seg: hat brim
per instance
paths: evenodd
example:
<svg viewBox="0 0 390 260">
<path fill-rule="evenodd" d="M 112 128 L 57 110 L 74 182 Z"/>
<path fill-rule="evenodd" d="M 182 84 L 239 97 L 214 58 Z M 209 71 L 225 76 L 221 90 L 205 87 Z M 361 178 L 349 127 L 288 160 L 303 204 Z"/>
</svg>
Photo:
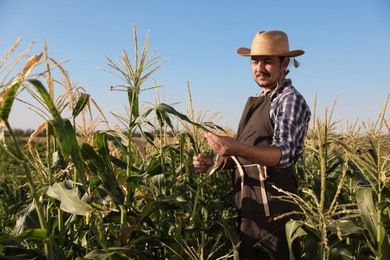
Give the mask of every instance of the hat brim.
<svg viewBox="0 0 390 260">
<path fill-rule="evenodd" d="M 296 57 L 304 54 L 304 51 L 302 50 L 293 50 L 288 52 L 280 53 L 251 53 L 251 49 L 243 47 L 237 49 L 237 54 L 243 56 L 270 56 L 289 57 Z"/>
</svg>

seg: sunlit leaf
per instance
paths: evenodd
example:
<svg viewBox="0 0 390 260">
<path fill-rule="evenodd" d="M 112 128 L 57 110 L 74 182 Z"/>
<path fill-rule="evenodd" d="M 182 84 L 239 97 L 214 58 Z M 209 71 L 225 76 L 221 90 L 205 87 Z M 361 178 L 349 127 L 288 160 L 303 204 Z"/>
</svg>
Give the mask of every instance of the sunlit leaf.
<svg viewBox="0 0 390 260">
<path fill-rule="evenodd" d="M 99 249 L 95 249 L 97 250 L 94 250 L 85 255 L 84 258 L 76 258 L 76 260 L 79 259 L 79 260 L 84 259 L 105 260 L 107 259 L 118 260 L 127 260 L 131 259 L 126 255 L 122 253 L 116 252 L 106 252 L 105 250 Z M 130 249 L 124 248 L 122 249 L 118 249 L 118 251 L 121 251 L 126 250 L 128 254 L 130 252 L 128 251 L 132 251 L 135 256 L 136 254 L 137 253 L 133 250 L 129 250 Z"/>
<path fill-rule="evenodd" d="M 88 204 L 80 199 L 78 195 L 76 190 L 70 181 L 66 181 L 59 183 L 55 183 L 47 188 L 46 191 L 47 195 L 60 201 L 60 208 L 64 211 L 72 214 L 85 216 L 89 216 L 92 211 L 92 207 Z"/>
<path fill-rule="evenodd" d="M 377 237 L 378 222 L 377 219 L 377 212 L 372 195 L 372 190 L 369 188 L 362 188 L 357 192 L 356 197 L 356 198 L 358 205 L 358 206 L 362 213 L 362 219 L 365 224 L 365 226 L 369 233 L 371 237 L 372 241 L 376 241 Z"/>
<path fill-rule="evenodd" d="M 199 124 L 192 121 L 185 115 L 179 112 L 172 107 L 164 103 L 161 103 L 157 105 L 155 109 L 158 114 L 160 118 L 160 120 L 164 120 L 163 119 L 171 126 L 171 122 L 169 118 L 168 114 L 171 114 L 179 118 L 184 121 L 194 125 L 200 128 L 205 131 L 209 132 L 209 130 L 205 127 L 204 126 Z"/>
<path fill-rule="evenodd" d="M 30 143 L 40 134 L 45 130 L 46 130 L 46 135 L 49 135 L 48 130 L 48 122 L 46 121 L 39 126 L 38 127 L 30 136 L 28 141 L 26 145 L 32 144 Z"/>
<path fill-rule="evenodd" d="M 152 157 L 148 162 L 146 168 L 146 173 L 151 176 L 152 176 L 164 173 L 163 172 L 163 168 L 161 164 L 161 160 L 157 157 Z"/>
<path fill-rule="evenodd" d="M 49 110 L 54 119 L 58 124 L 62 124 L 62 119 L 60 115 L 47 90 L 44 86 L 39 80 L 33 79 L 32 80 L 28 80 L 37 90 L 41 97 L 45 103 L 45 104 Z"/>
<path fill-rule="evenodd" d="M 26 62 L 24 67 L 19 76 L 21 80 L 25 80 L 23 79 L 26 78 L 32 70 L 39 62 L 43 54 L 44 53 L 39 53 L 41 54 L 34 55 L 29 58 Z"/>
<path fill-rule="evenodd" d="M 18 89 L 21 84 L 21 82 L 16 82 L 16 83 L 7 88 L 1 93 L 0 112 L 0 119 L 4 121 L 7 121 L 12 108 L 13 103 L 15 99 L 17 92 Z"/>
<path fill-rule="evenodd" d="M 90 98 L 90 96 L 89 94 L 81 93 L 77 102 L 74 108 L 73 107 L 72 115 L 73 117 L 77 117 L 88 103 Z"/>
<path fill-rule="evenodd" d="M 340 246 L 339 247 L 333 248 L 330 251 L 330 257 L 329 259 L 348 260 L 352 260 L 356 259 L 356 255 L 355 257 L 347 248 Z"/>
<path fill-rule="evenodd" d="M 77 171 L 77 175 L 81 178 L 80 179 L 86 191 L 88 186 L 86 175 L 85 177 L 84 167 L 80 153 L 80 151 L 75 131 L 71 123 L 68 119 L 62 120 L 61 118 L 61 122 L 55 121 L 49 121 L 49 124 L 51 124 L 55 130 L 57 136 L 60 142 L 63 155 L 65 160 L 68 160 L 70 155 Z"/>
<path fill-rule="evenodd" d="M 84 143 L 81 147 L 81 152 L 82 156 L 91 170 L 102 180 L 105 189 L 115 202 L 121 204 L 124 200 L 124 196 L 117 179 L 115 175 L 112 167 L 111 156 L 110 157 L 107 141 L 107 137 L 105 133 L 101 133 L 96 136 L 96 140 L 97 152 L 88 144 Z"/>
<path fill-rule="evenodd" d="M 378 212 L 375 206 L 375 203 L 373 197 L 373 191 L 369 188 L 362 188 L 356 193 L 356 198 L 359 208 L 362 212 L 362 219 L 365 227 L 368 231 L 370 235 L 372 241 L 376 241 L 376 243 L 381 243 L 381 248 L 383 256 L 387 256 L 382 259 L 387 259 L 390 255 L 390 251 L 389 240 L 390 238 L 385 229 L 382 223 L 378 223 L 378 218 L 377 216 Z M 380 232 L 380 236 L 378 236 L 378 232 Z"/>
<path fill-rule="evenodd" d="M 5 242 L 9 241 L 23 239 L 30 240 L 45 241 L 43 240 L 47 239 L 47 231 L 43 229 L 31 229 L 24 231 L 18 235 L 12 236 L 0 236 L 0 242 Z"/>
<path fill-rule="evenodd" d="M 290 254 L 290 259 L 295 259 L 293 252 L 293 246 L 295 239 L 296 239 L 304 236 L 308 234 L 302 229 L 302 223 L 298 221 L 294 220 L 291 220 L 286 223 L 286 229 L 285 229 L 287 240 L 288 245 Z"/>
<path fill-rule="evenodd" d="M 110 130 L 105 132 L 107 136 L 107 140 L 111 141 L 114 145 L 122 151 L 125 152 L 127 152 L 127 145 L 128 139 L 126 135 L 123 132 L 114 130 Z"/>
<path fill-rule="evenodd" d="M 53 117 L 53 120 L 49 121 L 55 130 L 57 137 L 59 138 L 64 158 L 66 161 L 70 155 L 77 171 L 77 175 L 81 178 L 80 179 L 86 191 L 88 186 L 87 179 L 84 172 L 83 163 L 82 164 L 78 143 L 75 131 L 72 125 L 68 119 L 63 119 L 58 111 L 46 89 L 40 81 L 33 79 L 34 80 L 27 80 L 36 88 L 48 109 Z"/>
<path fill-rule="evenodd" d="M 165 194 L 166 194 L 166 187 L 165 178 L 164 174 L 156 174 L 158 175 L 154 175 L 151 179 L 152 183 L 153 183 L 153 187 L 155 191 L 156 195 Z"/>
<path fill-rule="evenodd" d="M 61 152 L 59 151 L 55 151 L 52 156 L 53 158 L 53 162 L 51 167 L 54 169 L 55 168 L 61 169 L 65 169 L 67 165 L 67 164 L 63 157 Z"/>
<path fill-rule="evenodd" d="M 36 207 L 33 201 L 30 204 L 19 212 L 18 211 L 17 217 L 16 224 L 14 228 L 11 233 L 11 235 L 17 235 L 21 234 L 24 230 L 31 229 L 39 228 L 41 226 L 40 225 L 36 208 Z"/>
</svg>

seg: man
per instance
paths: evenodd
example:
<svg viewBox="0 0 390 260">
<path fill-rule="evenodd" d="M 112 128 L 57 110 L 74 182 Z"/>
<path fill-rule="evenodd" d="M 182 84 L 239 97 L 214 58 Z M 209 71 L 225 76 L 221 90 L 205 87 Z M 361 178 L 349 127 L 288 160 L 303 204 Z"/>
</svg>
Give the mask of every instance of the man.
<svg viewBox="0 0 390 260">
<path fill-rule="evenodd" d="M 249 97 L 240 121 L 236 139 L 226 136 L 221 136 L 210 133 L 205 134 L 208 144 L 215 153 L 226 158 L 223 169 L 234 168 L 233 181 L 233 187 L 235 194 L 235 202 L 238 214 L 238 224 L 241 239 L 240 248 L 240 259 L 289 259 L 289 252 L 285 232 L 285 225 L 288 220 L 299 218 L 299 206 L 273 197 L 282 195 L 274 187 L 297 194 L 297 186 L 294 174 L 294 164 L 303 152 L 303 145 L 311 115 L 310 110 L 301 94 L 293 87 L 291 79 L 286 79 L 289 63 L 291 58 L 305 54 L 302 50 L 289 50 L 288 36 L 283 32 L 274 30 L 257 32 L 252 42 L 251 48 L 238 48 L 237 53 L 242 56 L 251 57 L 251 66 L 253 75 L 256 82 L 262 89 L 260 93 L 254 97 Z M 196 171 L 205 172 L 214 164 L 211 157 L 200 155 L 193 158 L 193 164 Z M 274 219 L 286 213 L 291 213 L 282 218 Z M 238 158 L 239 166 L 231 159 Z M 294 64 L 297 68 L 298 63 L 293 59 Z"/>
</svg>

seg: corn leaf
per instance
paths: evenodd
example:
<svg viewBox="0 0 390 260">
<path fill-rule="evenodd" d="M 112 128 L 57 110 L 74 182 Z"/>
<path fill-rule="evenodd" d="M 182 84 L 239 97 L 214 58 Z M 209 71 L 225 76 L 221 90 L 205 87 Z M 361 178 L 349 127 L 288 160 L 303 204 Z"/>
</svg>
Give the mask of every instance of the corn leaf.
<svg viewBox="0 0 390 260">
<path fill-rule="evenodd" d="M 179 118 L 184 121 L 196 126 L 207 132 L 211 131 L 204 126 L 200 124 L 196 123 L 192 121 L 185 115 L 179 112 L 172 107 L 164 103 L 161 103 L 157 105 L 155 109 L 157 113 L 158 118 L 162 121 L 164 119 L 167 124 L 171 127 L 172 124 L 169 118 L 168 114 L 171 114 Z M 161 123 L 160 121 L 160 125 L 162 125 Z"/>
<path fill-rule="evenodd" d="M 293 252 L 293 246 L 295 239 L 307 235 L 307 234 L 302 228 L 302 223 L 298 222 L 300 221 L 291 220 L 286 223 L 286 235 L 289 249 L 290 255 L 290 259 L 295 259 Z"/>
<path fill-rule="evenodd" d="M 31 230 L 27 230 L 15 236 L 0 236 L 0 243 L 9 241 L 22 239 L 31 240 L 43 241 L 46 239 L 48 234 L 46 230 L 42 229 L 29 229 Z"/>
<path fill-rule="evenodd" d="M 40 227 L 40 225 L 37 212 L 36 207 L 34 202 L 31 202 L 29 205 L 20 211 L 19 211 L 17 215 L 18 215 L 15 226 L 11 233 L 11 235 L 15 236 L 20 234 L 25 230 L 31 229 L 35 229 Z"/>
<path fill-rule="evenodd" d="M 102 156 L 95 152 L 95 151 L 89 144 L 83 143 L 81 149 L 81 154 L 87 165 L 98 177 L 103 183 L 104 189 L 110 196 L 114 202 L 121 204 L 124 200 L 124 196 L 121 190 L 117 180 L 113 172 L 110 160 L 106 161 Z"/>
<path fill-rule="evenodd" d="M 21 82 L 17 82 L 8 88 L 7 88 L 1 93 L 0 114 L 0 119 L 4 121 L 7 121 L 12 108 L 13 103 L 15 99 L 17 92 L 18 89 L 21 84 Z"/>
<path fill-rule="evenodd" d="M 329 228 L 335 233 L 336 233 L 340 234 L 343 238 L 349 236 L 354 235 L 358 235 L 363 234 L 363 229 L 360 227 L 351 222 L 339 221 L 334 221 L 329 224 Z"/>
<path fill-rule="evenodd" d="M 225 236 L 230 240 L 232 244 L 234 260 L 238 260 L 239 258 L 239 254 L 238 247 L 240 240 L 238 234 L 232 230 L 232 229 L 229 225 L 224 222 L 220 221 L 216 222 L 223 227 Z"/>
<path fill-rule="evenodd" d="M 85 202 L 81 200 L 77 194 L 77 192 L 70 181 L 65 181 L 60 183 L 55 183 L 47 188 L 46 192 L 48 196 L 60 201 L 60 209 L 66 212 L 77 215 L 88 216 L 92 213 L 92 207 Z"/>
<path fill-rule="evenodd" d="M 82 258 L 78 258 L 75 260 L 80 259 L 85 259 L 104 260 L 108 259 L 119 260 L 126 260 L 130 259 L 129 257 L 122 253 L 116 252 L 112 252 L 108 253 L 104 250 L 100 249 L 97 249 L 90 252 Z M 137 254 L 135 250 L 129 250 L 128 248 L 123 248 L 121 249 L 117 249 L 123 251 L 123 250 L 128 252 L 127 253 L 130 251 L 134 251 L 129 253 L 132 253 L 134 255 L 136 255 Z"/>
<path fill-rule="evenodd" d="M 152 182 L 155 193 L 157 196 L 163 194 L 165 195 L 166 193 L 166 186 L 165 177 L 163 173 L 161 174 L 154 175 L 151 179 L 151 183 Z"/>
<path fill-rule="evenodd" d="M 102 180 L 103 184 L 107 189 L 107 191 L 114 201 L 121 204 L 124 200 L 124 196 L 113 170 L 112 165 L 111 157 L 109 153 L 109 150 L 107 142 L 107 136 L 105 133 L 101 133 L 96 136 L 96 141 L 97 153 L 89 144 L 82 144 L 81 150 L 82 156 L 87 163 L 91 170 L 98 175 L 98 177 Z"/>
<path fill-rule="evenodd" d="M 372 190 L 369 188 L 362 188 L 357 192 L 356 197 L 356 198 L 358 205 L 358 206 L 362 213 L 362 219 L 369 233 L 372 240 L 372 241 L 376 241 L 377 235 L 378 224 L 377 217 L 377 212 L 372 195 Z"/>
<path fill-rule="evenodd" d="M 66 161 L 71 155 L 72 160 L 77 172 L 77 174 L 80 178 L 85 190 L 87 190 L 88 184 L 87 179 L 85 175 L 84 168 L 77 139 L 76 134 L 71 123 L 68 119 L 66 119 L 60 122 L 56 121 L 49 121 L 49 124 L 51 124 L 55 130 L 56 134 L 59 139 L 64 157 Z"/>
<path fill-rule="evenodd" d="M 62 150 L 65 160 L 67 160 L 70 155 L 77 171 L 77 174 L 80 178 L 83 185 L 86 191 L 88 186 L 87 179 L 84 172 L 83 164 L 81 160 L 80 152 L 77 140 L 75 131 L 73 127 L 68 119 L 63 120 L 46 89 L 40 81 L 36 80 L 28 80 L 37 90 L 40 95 L 44 101 L 52 116 L 53 116 L 53 120 L 49 122 L 54 128 L 58 138 L 59 138 Z"/>
<path fill-rule="evenodd" d="M 5 89 L 1 94 L 0 105 L 0 119 L 5 121 L 8 120 L 9 115 L 15 98 L 19 87 L 31 71 L 38 63 L 42 55 L 42 53 L 32 56 L 27 60 L 23 69 L 19 74 L 15 82 L 11 84 L 11 86 L 10 87 Z"/>
<path fill-rule="evenodd" d="M 128 95 L 128 100 L 132 115 L 136 118 L 139 116 L 139 91 L 137 88 L 133 87 L 129 87 L 128 89 L 127 87 Z"/>
<path fill-rule="evenodd" d="M 73 117 L 77 117 L 88 103 L 90 98 L 90 96 L 89 94 L 81 93 L 77 102 L 74 108 L 73 107 L 72 115 Z"/>
<path fill-rule="evenodd" d="M 371 188 L 362 188 L 356 193 L 356 198 L 359 208 L 362 212 L 362 219 L 365 227 L 368 231 L 371 237 L 371 241 L 375 241 L 375 248 L 377 243 L 381 244 L 382 255 L 382 259 L 389 259 L 390 255 L 389 236 L 386 232 L 385 228 L 383 223 L 378 223 L 378 219 L 377 216 L 378 212 L 375 206 L 375 203 L 373 199 L 372 192 Z M 380 232 L 380 236 L 378 236 L 378 232 Z"/>
<path fill-rule="evenodd" d="M 28 80 L 37 90 L 41 97 L 45 103 L 45 104 L 49 110 L 54 119 L 57 123 L 62 124 L 62 119 L 58 111 L 49 94 L 46 89 L 43 85 L 39 80 L 31 79 L 33 80 Z"/>
<path fill-rule="evenodd" d="M 153 176 L 158 175 L 163 173 L 163 168 L 161 164 L 161 160 L 160 159 L 156 157 L 152 157 L 147 163 L 146 172 L 149 176 Z"/>
<path fill-rule="evenodd" d="M 128 140 L 127 136 L 120 131 L 113 130 L 109 130 L 105 132 L 107 137 L 107 140 L 111 141 L 115 146 L 117 148 L 124 152 L 127 152 L 127 140 Z"/>
</svg>

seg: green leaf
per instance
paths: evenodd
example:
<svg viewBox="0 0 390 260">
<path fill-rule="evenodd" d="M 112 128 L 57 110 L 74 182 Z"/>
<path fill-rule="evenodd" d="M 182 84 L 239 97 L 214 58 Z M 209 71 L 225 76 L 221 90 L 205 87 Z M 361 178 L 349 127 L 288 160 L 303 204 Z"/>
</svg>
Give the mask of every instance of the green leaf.
<svg viewBox="0 0 390 260">
<path fill-rule="evenodd" d="M 111 159 L 109 152 L 109 149 L 107 141 L 107 135 L 104 133 L 99 133 L 96 137 L 96 143 L 97 151 L 100 156 L 104 161 L 105 171 L 101 172 L 100 175 L 104 183 L 108 187 L 110 191 L 110 195 L 112 195 L 115 202 L 122 204 L 124 201 L 124 196 L 122 191 L 119 185 L 112 166 Z"/>
<path fill-rule="evenodd" d="M 40 81 L 35 79 L 27 80 L 35 87 L 42 98 L 54 119 L 58 124 L 62 124 L 62 119 L 50 96 L 46 89 Z"/>
<path fill-rule="evenodd" d="M 153 176 L 164 173 L 163 172 L 163 168 L 161 164 L 161 160 L 159 158 L 154 156 L 146 163 L 148 163 L 146 169 L 146 174 L 148 174 L 149 176 Z"/>
<path fill-rule="evenodd" d="M 68 119 L 61 120 L 61 122 L 55 121 L 49 121 L 49 124 L 51 124 L 55 130 L 56 134 L 59 139 L 64 157 L 66 161 L 70 155 L 77 171 L 77 174 L 80 178 L 85 190 L 87 190 L 88 184 L 87 179 L 85 175 L 84 168 L 77 139 L 76 134 L 71 123 Z"/>
<path fill-rule="evenodd" d="M 66 212 L 77 215 L 88 216 L 92 213 L 92 207 L 78 197 L 77 192 L 70 181 L 65 181 L 60 183 L 55 183 L 48 187 L 46 191 L 47 195 L 60 201 L 60 209 Z"/>
<path fill-rule="evenodd" d="M 336 260 L 347 260 L 351 259 L 352 260 L 356 259 L 356 256 L 355 256 L 346 248 L 339 246 L 340 247 L 333 248 L 330 250 L 330 254 L 329 259 Z"/>
<path fill-rule="evenodd" d="M 348 237 L 352 235 L 356 235 L 363 234 L 363 231 L 361 227 L 359 227 L 353 223 L 352 222 L 338 221 L 337 220 L 330 223 L 329 222 L 329 227 L 334 233 L 338 233 L 339 234 L 343 237 Z"/>
<path fill-rule="evenodd" d="M 96 260 L 117 259 L 124 259 L 128 260 L 129 259 L 126 255 L 115 252 L 112 252 L 108 253 L 105 251 L 101 249 L 97 249 L 90 252 L 86 255 L 85 255 L 83 259 L 92 259 Z"/>
<path fill-rule="evenodd" d="M 62 119 L 49 94 L 46 89 L 40 81 L 34 79 L 32 80 L 28 80 L 37 90 L 44 101 L 46 105 L 54 119 L 48 122 L 53 126 L 60 141 L 62 152 L 66 161 L 70 155 L 77 171 L 77 174 L 80 178 L 85 190 L 88 188 L 87 179 L 84 172 L 83 163 L 82 163 L 78 144 L 75 131 L 72 125 L 68 119 Z"/>
<path fill-rule="evenodd" d="M 127 146 L 128 140 L 127 136 L 120 131 L 112 130 L 110 130 L 105 132 L 107 136 L 107 140 L 111 141 L 115 146 L 124 152 L 127 152 Z"/>
<path fill-rule="evenodd" d="M 91 171 L 99 176 L 100 174 L 101 173 L 105 171 L 105 166 L 104 161 L 95 151 L 92 146 L 87 143 L 83 143 L 80 150 L 82 158 L 83 158 L 86 164 Z"/>
<path fill-rule="evenodd" d="M 139 89 L 135 87 L 129 87 L 127 88 L 128 94 L 128 100 L 132 115 L 136 118 L 139 116 Z"/>
<path fill-rule="evenodd" d="M 285 230 L 288 244 L 290 255 L 290 259 L 295 259 L 293 252 L 293 248 L 294 240 L 300 237 L 307 235 L 307 234 L 302 227 L 303 224 L 300 222 L 295 220 L 291 220 L 286 223 L 286 228 Z"/>
<path fill-rule="evenodd" d="M 46 230 L 42 229 L 29 229 L 31 230 L 27 230 L 17 235 L 13 236 L 0 236 L 0 243 L 9 241 L 21 239 L 32 240 L 43 241 L 46 239 L 47 239 L 48 234 Z"/>
<path fill-rule="evenodd" d="M 145 218 L 149 217 L 154 213 L 158 213 L 159 207 L 160 209 L 159 203 L 155 201 L 150 201 L 152 202 L 147 203 L 142 209 L 140 217 L 138 221 L 139 224 L 142 224 Z"/>
<path fill-rule="evenodd" d="M 65 169 L 67 166 L 67 164 L 63 157 L 61 152 L 59 151 L 55 151 L 52 156 L 53 158 L 53 162 L 51 168 L 55 169 L 56 168 L 61 169 Z"/>
<path fill-rule="evenodd" d="M 18 217 L 16 221 L 16 224 L 14 228 L 11 233 L 11 235 L 17 235 L 21 234 L 24 230 L 31 229 L 35 229 L 40 227 L 39 219 L 38 216 L 35 204 L 36 203 L 32 202 L 29 205 L 20 211 L 19 211 L 17 215 Z"/>
<path fill-rule="evenodd" d="M 376 249 L 382 251 L 382 259 L 388 259 L 390 256 L 390 249 L 389 242 L 390 238 L 386 231 L 383 223 L 378 223 L 378 212 L 376 208 L 373 196 L 373 191 L 369 188 L 362 188 L 357 191 L 356 198 L 359 208 L 362 213 L 361 217 L 364 223 L 364 227 L 367 229 L 369 234 L 370 234 L 371 240 L 375 242 L 375 245 L 373 245 Z M 380 232 L 380 236 L 378 236 L 378 232 Z M 379 243 L 381 246 L 378 247 Z"/>
<path fill-rule="evenodd" d="M 74 108 L 73 107 L 72 115 L 73 117 L 77 117 L 79 114 L 84 108 L 88 103 L 90 98 L 90 96 L 89 94 L 81 93 L 77 102 Z"/>
<path fill-rule="evenodd" d="M 364 226 L 368 231 L 372 240 L 372 241 L 376 241 L 377 237 L 378 222 L 377 219 L 377 210 L 376 210 L 374 201 L 372 195 L 372 190 L 369 188 L 360 188 L 356 194 L 356 198 L 358 205 L 359 208 L 362 213 L 362 219 L 365 224 Z"/>
<path fill-rule="evenodd" d="M 4 121 L 7 121 L 12 108 L 13 103 L 16 96 L 17 92 L 18 89 L 21 84 L 21 82 L 16 82 L 8 88 L 5 89 L 1 94 L 1 98 L 3 101 L 4 102 L 0 103 L 1 107 L 0 108 L 0 119 Z"/>
<path fill-rule="evenodd" d="M 102 180 L 105 190 L 111 197 L 116 203 L 122 204 L 124 200 L 124 196 L 122 191 L 119 185 L 112 166 L 108 148 L 106 135 L 105 133 L 101 133 L 96 136 L 97 153 L 89 144 L 84 143 L 81 147 L 81 154 L 89 168 Z"/>
<path fill-rule="evenodd" d="M 228 238 L 232 245 L 234 255 L 234 259 L 239 259 L 238 256 L 239 255 L 238 248 L 240 241 L 238 234 L 226 223 L 222 221 L 215 222 L 222 226 L 224 231 L 225 236 Z"/>
<path fill-rule="evenodd" d="M 157 105 L 155 109 L 160 120 L 164 119 L 170 126 L 172 125 L 170 120 L 168 114 L 171 114 L 179 118 L 184 121 L 194 125 L 200 128 L 205 131 L 209 132 L 209 130 L 204 126 L 200 124 L 196 123 L 192 121 L 185 115 L 179 112 L 172 107 L 164 103 L 161 103 Z"/>
<path fill-rule="evenodd" d="M 157 196 L 163 194 L 165 195 L 166 193 L 166 187 L 165 178 L 164 174 L 156 174 L 158 175 L 154 175 L 151 179 L 151 183 L 152 182 L 155 193 Z"/>
</svg>

